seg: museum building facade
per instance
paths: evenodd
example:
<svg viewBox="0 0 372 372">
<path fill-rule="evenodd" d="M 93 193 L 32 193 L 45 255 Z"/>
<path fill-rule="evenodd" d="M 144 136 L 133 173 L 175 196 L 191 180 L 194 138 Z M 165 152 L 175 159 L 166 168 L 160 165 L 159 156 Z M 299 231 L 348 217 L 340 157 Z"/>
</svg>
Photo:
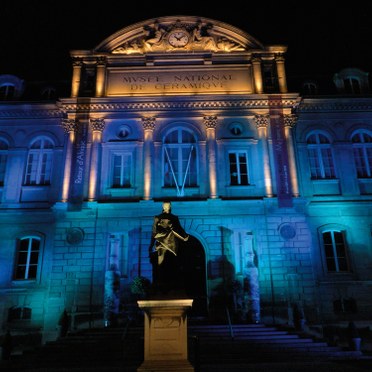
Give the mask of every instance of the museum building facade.
<svg viewBox="0 0 372 372">
<path fill-rule="evenodd" d="M 284 58 L 287 48 L 282 45 L 264 45 L 240 29 L 222 22 L 201 17 L 181 16 L 152 19 L 126 27 L 106 39 L 92 50 L 71 50 L 72 72 L 71 96 L 47 101 L 25 101 L 15 99 L 23 93 L 23 81 L 14 76 L 0 75 L 0 132 L 0 321 L 2 330 L 41 330 L 45 340 L 57 338 L 59 320 L 65 309 L 74 321 L 74 327 L 84 326 L 82 319 L 95 316 L 109 324 L 111 315 L 123 315 L 133 301 L 133 282 L 139 278 L 151 279 L 152 273 L 148 250 L 154 216 L 160 213 L 163 201 L 170 201 L 190 239 L 183 247 L 184 273 L 189 296 L 194 299 L 194 316 L 226 321 L 226 307 L 234 321 L 293 324 L 293 308 L 300 309 L 308 324 L 371 319 L 372 291 L 372 101 L 368 94 L 368 77 L 359 70 L 343 71 L 334 78 L 338 89 L 352 89 L 355 94 L 320 96 L 288 92 Z"/>
</svg>

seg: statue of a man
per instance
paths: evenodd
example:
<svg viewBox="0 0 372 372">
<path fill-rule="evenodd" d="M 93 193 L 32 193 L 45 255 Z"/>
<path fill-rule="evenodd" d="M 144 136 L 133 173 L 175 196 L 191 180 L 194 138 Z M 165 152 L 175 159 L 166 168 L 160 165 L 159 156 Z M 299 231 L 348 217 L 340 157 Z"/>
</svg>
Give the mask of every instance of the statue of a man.
<svg viewBox="0 0 372 372">
<path fill-rule="evenodd" d="M 150 260 L 153 266 L 153 283 L 155 290 L 163 293 L 167 293 L 171 290 L 182 290 L 183 288 L 178 252 L 179 240 L 187 241 L 189 237 L 182 227 L 177 216 L 171 213 L 171 202 L 164 202 L 162 213 L 154 217 L 152 232 L 152 236 L 149 249 Z M 152 250 L 155 242 L 155 251 Z"/>
</svg>

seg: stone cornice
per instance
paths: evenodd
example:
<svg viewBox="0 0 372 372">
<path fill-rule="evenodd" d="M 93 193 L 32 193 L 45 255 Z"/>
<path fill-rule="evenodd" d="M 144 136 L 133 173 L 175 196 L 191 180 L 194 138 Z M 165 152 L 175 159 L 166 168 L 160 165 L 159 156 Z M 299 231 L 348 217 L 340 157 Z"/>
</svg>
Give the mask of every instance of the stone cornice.
<svg viewBox="0 0 372 372">
<path fill-rule="evenodd" d="M 10 105 L 0 105 L 0 118 L 12 119 L 13 118 L 33 119 L 34 118 L 61 118 L 64 116 L 60 108 L 55 105 L 51 106 L 50 104 L 41 105 L 43 104 L 38 104 L 34 107 L 32 107 L 32 103 L 26 103 L 22 102 L 22 104 Z"/>
<path fill-rule="evenodd" d="M 64 112 L 82 112 L 87 111 L 91 112 L 114 111 L 128 111 L 155 110 L 159 111 L 166 110 L 177 110 L 222 109 L 268 109 L 269 102 L 268 99 L 238 99 L 202 100 L 182 101 L 178 98 L 175 100 L 163 100 L 120 102 L 114 100 L 103 102 L 79 103 L 73 102 L 63 101 L 61 107 Z M 298 103 L 297 98 L 283 98 L 283 108 L 293 109 Z"/>
<path fill-rule="evenodd" d="M 338 98 L 325 98 L 307 99 L 303 99 L 297 107 L 295 111 L 296 113 L 325 112 L 361 112 L 372 111 L 372 98 L 365 98 L 355 97 L 345 98 L 342 97 Z"/>
</svg>

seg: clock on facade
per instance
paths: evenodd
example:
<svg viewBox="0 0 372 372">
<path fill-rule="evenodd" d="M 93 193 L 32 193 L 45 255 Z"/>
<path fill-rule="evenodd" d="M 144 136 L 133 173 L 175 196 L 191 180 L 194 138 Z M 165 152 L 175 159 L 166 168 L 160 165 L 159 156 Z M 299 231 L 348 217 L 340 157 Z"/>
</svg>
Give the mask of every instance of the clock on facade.
<svg viewBox="0 0 372 372">
<path fill-rule="evenodd" d="M 182 47 L 186 46 L 189 41 L 189 35 L 186 31 L 182 30 L 174 30 L 169 34 L 168 39 L 168 41 L 171 46 L 176 47 Z"/>
</svg>

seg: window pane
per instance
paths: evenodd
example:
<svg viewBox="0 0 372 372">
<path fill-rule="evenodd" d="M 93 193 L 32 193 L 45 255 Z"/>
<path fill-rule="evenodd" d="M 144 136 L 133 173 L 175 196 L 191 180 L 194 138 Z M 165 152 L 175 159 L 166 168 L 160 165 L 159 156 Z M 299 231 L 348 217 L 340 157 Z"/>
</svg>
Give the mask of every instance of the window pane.
<svg viewBox="0 0 372 372">
<path fill-rule="evenodd" d="M 36 278 L 37 270 L 37 266 L 35 265 L 33 265 L 29 267 L 28 278 L 26 279 L 34 279 Z"/>
<path fill-rule="evenodd" d="M 17 266 L 15 275 L 15 279 L 25 279 L 26 266 L 22 265 L 24 266 Z"/>
<path fill-rule="evenodd" d="M 326 260 L 327 266 L 327 270 L 331 272 L 335 272 L 336 270 L 335 262 L 334 259 L 328 259 Z"/>
</svg>

